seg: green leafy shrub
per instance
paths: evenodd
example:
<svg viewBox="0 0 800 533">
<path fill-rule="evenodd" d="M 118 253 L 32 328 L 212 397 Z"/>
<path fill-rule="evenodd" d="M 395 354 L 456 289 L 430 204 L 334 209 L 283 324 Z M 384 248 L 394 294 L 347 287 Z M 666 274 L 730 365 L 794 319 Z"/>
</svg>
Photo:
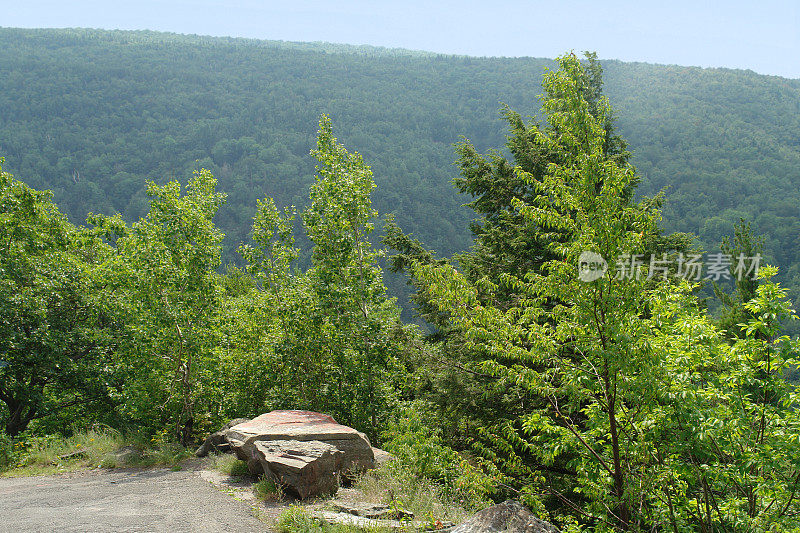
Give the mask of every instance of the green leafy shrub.
<svg viewBox="0 0 800 533">
<path fill-rule="evenodd" d="M 430 480 L 438 483 L 451 495 L 471 507 L 482 504 L 490 493 L 494 491 L 495 480 L 466 457 L 445 444 L 441 436 L 441 431 L 434 421 L 429 406 L 420 399 L 402 405 L 397 409 L 388 429 L 383 435 L 385 441 L 384 448 L 395 456 L 396 460 L 390 463 L 389 467 L 401 478 Z"/>
<path fill-rule="evenodd" d="M 8 436 L 4 434 L 0 434 L 0 471 L 1 471 L 9 467 L 14 461 L 14 441 Z"/>
<path fill-rule="evenodd" d="M 173 440 L 173 436 L 167 429 L 163 429 L 147 440 L 145 434 L 138 434 L 134 438 L 130 439 L 134 445 L 142 451 L 140 456 L 131 459 L 129 466 L 147 467 L 152 466 L 173 466 L 186 459 L 193 456 L 193 450 L 181 445 Z"/>
</svg>

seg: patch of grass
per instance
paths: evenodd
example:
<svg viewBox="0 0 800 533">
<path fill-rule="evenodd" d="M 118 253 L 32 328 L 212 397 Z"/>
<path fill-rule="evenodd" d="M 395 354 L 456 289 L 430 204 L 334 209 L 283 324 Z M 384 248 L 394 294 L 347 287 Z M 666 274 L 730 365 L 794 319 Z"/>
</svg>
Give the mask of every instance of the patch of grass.
<svg viewBox="0 0 800 533">
<path fill-rule="evenodd" d="M 470 516 L 474 512 L 490 503 L 482 501 L 470 501 L 449 493 L 444 487 L 429 480 L 417 478 L 400 466 L 390 463 L 378 469 L 366 472 L 355 485 L 364 495 L 365 500 L 411 511 L 417 520 L 434 524 L 438 521 L 459 523 Z"/>
<path fill-rule="evenodd" d="M 258 498 L 264 501 L 278 501 L 283 499 L 283 492 L 280 486 L 266 476 L 263 476 L 258 482 L 254 483 L 253 488 L 255 493 Z"/>
<path fill-rule="evenodd" d="M 172 467 L 176 466 L 182 461 L 194 455 L 191 450 L 176 443 L 158 443 L 152 447 L 147 448 L 143 451 L 140 457 L 131 461 L 130 466 L 146 467 L 159 466 L 167 466 Z"/>
<path fill-rule="evenodd" d="M 7 470 L 0 472 L 3 477 L 46 475 L 97 467 L 107 468 L 165 466 L 176 466 L 185 459 L 191 456 L 191 451 L 176 444 L 155 444 L 150 447 L 136 446 L 141 452 L 126 458 L 119 456 L 115 453 L 126 445 L 130 445 L 131 441 L 118 431 L 110 428 L 94 428 L 86 431 L 77 432 L 70 437 L 53 436 L 33 437 L 15 443 L 13 459 Z"/>
<path fill-rule="evenodd" d="M 101 460 L 98 466 L 105 469 L 112 469 L 117 468 L 121 466 L 120 462 L 117 458 L 113 453 L 107 453 Z"/>
<path fill-rule="evenodd" d="M 216 457 L 213 464 L 213 468 L 223 473 L 233 477 L 245 477 L 250 475 L 246 462 L 239 460 L 233 455 L 224 454 Z"/>
<path fill-rule="evenodd" d="M 70 438 L 48 437 L 36 437 L 15 443 L 18 448 L 15 452 L 16 459 L 2 475 L 7 476 L 21 476 L 44 475 L 77 470 L 101 465 L 105 462 L 108 455 L 125 444 L 124 438 L 118 431 L 108 428 L 96 428 L 74 434 Z"/>
<path fill-rule="evenodd" d="M 324 532 L 323 526 L 305 509 L 299 506 L 291 506 L 279 515 L 276 526 L 278 533 L 320 533 Z"/>
</svg>

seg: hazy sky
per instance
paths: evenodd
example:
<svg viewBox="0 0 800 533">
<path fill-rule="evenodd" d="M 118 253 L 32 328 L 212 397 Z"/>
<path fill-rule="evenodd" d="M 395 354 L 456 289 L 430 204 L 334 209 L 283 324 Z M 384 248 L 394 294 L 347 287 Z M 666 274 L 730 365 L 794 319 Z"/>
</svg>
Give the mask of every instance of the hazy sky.
<svg viewBox="0 0 800 533">
<path fill-rule="evenodd" d="M 600 58 L 657 63 L 751 69 L 760 73 L 800 78 L 800 0 L 718 1 L 688 0 L 629 1 L 615 0 L 579 1 L 470 1 L 405 0 L 396 2 L 345 0 L 298 0 L 282 2 L 247 0 L 119 0 L 0 0 L 0 26 L 15 27 L 89 27 L 111 29 L 148 29 L 173 32 L 297 41 L 324 41 L 354 44 L 366 44 L 472 55 L 554 57 L 569 50 L 596 50 Z"/>
</svg>

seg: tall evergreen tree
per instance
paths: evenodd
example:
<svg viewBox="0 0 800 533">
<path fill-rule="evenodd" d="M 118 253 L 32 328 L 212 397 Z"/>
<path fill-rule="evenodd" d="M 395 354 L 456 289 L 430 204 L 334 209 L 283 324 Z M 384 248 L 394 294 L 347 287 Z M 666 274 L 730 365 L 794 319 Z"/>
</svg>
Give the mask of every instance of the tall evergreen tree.
<svg viewBox="0 0 800 533">
<path fill-rule="evenodd" d="M 650 203 L 633 204 L 629 194 L 637 177 L 625 159 L 606 152 L 607 126 L 611 110 L 605 97 L 594 103 L 587 102 L 581 82 L 586 75 L 575 55 L 559 58 L 560 70 L 545 74 L 543 107 L 548 121 L 547 129 L 536 128 L 531 137 L 541 150 L 553 154 L 540 176 L 516 167 L 516 178 L 536 191 L 528 198 L 511 201 L 519 217 L 542 244 L 542 264 L 519 275 L 502 274 L 496 282 L 483 278 L 473 283 L 464 272 L 421 265 L 415 272 L 427 280 L 429 292 L 442 309 L 452 309 L 451 319 L 461 326 L 469 344 L 481 355 L 480 371 L 516 385 L 531 399 L 520 407 L 519 417 L 489 426 L 483 432 L 485 453 L 494 460 L 531 495 L 536 494 L 567 506 L 584 507 L 588 515 L 626 530 L 635 519 L 637 498 L 641 496 L 633 470 L 639 469 L 636 438 L 630 431 L 647 416 L 647 409 L 630 410 L 637 398 L 643 402 L 652 383 L 654 360 L 644 344 L 641 317 L 645 307 L 645 278 L 617 279 L 613 274 L 589 284 L 579 280 L 576 268 L 580 254 L 588 249 L 612 261 L 624 254 L 644 253 L 650 238 L 657 234 L 656 215 Z M 491 299 L 502 287 L 515 298 Z M 584 493 L 575 498 L 577 484 Z"/>
<path fill-rule="evenodd" d="M 781 288 L 767 281 L 744 306 L 752 318 L 743 325 L 743 337 L 730 346 L 713 324 L 699 313 L 688 282 L 674 283 L 666 265 L 637 263 L 633 258 L 648 251 L 659 236 L 657 202 L 631 203 L 628 190 L 637 179 L 633 167 L 611 159 L 604 150 L 609 103 L 603 98 L 593 108 L 578 89 L 583 68 L 574 56 L 559 58 L 560 69 L 546 74 L 543 107 L 550 125 L 535 135 L 536 142 L 559 154 L 540 179 L 517 167 L 520 180 L 534 184 L 538 194 L 528 202 L 514 202 L 522 218 L 533 227 L 559 236 L 546 246 L 552 259 L 523 277 L 502 274 L 497 284 L 485 277 L 473 281 L 450 265 L 416 264 L 414 270 L 432 302 L 463 332 L 467 347 L 482 357 L 476 369 L 500 382 L 514 383 L 532 398 L 516 421 L 510 418 L 482 429 L 482 452 L 517 484 L 525 501 L 560 524 L 600 531 L 651 531 L 655 530 L 754 531 L 773 523 L 795 527 L 798 455 L 793 449 L 800 421 L 791 406 L 796 396 L 778 376 L 793 363 L 788 339 L 778 337 L 780 319 L 793 315 Z M 610 260 L 611 270 L 591 279 L 581 276 L 580 262 L 588 251 Z M 515 299 L 492 298 L 505 286 Z"/>
<path fill-rule="evenodd" d="M 486 155 L 480 155 L 471 142 L 464 140 L 456 145 L 460 175 L 453 181 L 460 192 L 471 195 L 474 199 L 468 204 L 480 217 L 470 225 L 475 239 L 472 250 L 459 256 L 460 264 L 469 278 L 475 280 L 485 276 L 496 282 L 501 275 L 511 275 L 522 278 L 528 273 L 541 271 L 543 265 L 554 257 L 549 249 L 553 239 L 560 239 L 558 233 L 533 226 L 520 212 L 519 204 L 532 204 L 540 194 L 536 186 L 547 173 L 549 164 L 563 164 L 562 154 L 539 141 L 543 131 L 553 133 L 558 127 L 551 123 L 543 126 L 536 122 L 526 124 L 522 116 L 504 105 L 502 115 L 510 127 L 506 147 L 512 157 L 511 161 L 498 151 L 493 151 Z M 588 113 L 597 118 L 602 100 L 602 68 L 594 53 L 586 52 L 586 66 L 572 82 L 588 107 Z M 602 117 L 604 129 L 602 151 L 605 158 L 624 167 L 630 156 L 626 143 L 614 130 L 614 114 Z M 625 191 L 625 200 L 631 201 L 638 179 L 634 179 Z M 524 179 L 517 169 L 525 172 Z"/>
</svg>

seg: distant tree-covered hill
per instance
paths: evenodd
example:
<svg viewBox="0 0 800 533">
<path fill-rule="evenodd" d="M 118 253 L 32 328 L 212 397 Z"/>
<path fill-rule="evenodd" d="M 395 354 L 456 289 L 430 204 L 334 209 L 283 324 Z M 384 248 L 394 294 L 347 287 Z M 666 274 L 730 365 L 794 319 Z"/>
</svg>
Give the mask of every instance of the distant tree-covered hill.
<svg viewBox="0 0 800 533">
<path fill-rule="evenodd" d="M 35 188 L 53 189 L 57 204 L 77 223 L 89 212 L 120 213 L 131 220 L 145 213 L 144 178 L 185 180 L 194 168 L 207 167 L 219 178 L 220 188 L 230 195 L 217 220 L 226 234 L 227 257 L 248 235 L 257 197 L 273 196 L 278 204 L 305 205 L 314 169 L 310 155 L 319 114 L 329 113 L 340 140 L 372 165 L 377 185 L 375 203 L 381 214 L 393 214 L 399 225 L 445 256 L 467 248 L 471 241 L 468 226 L 472 213 L 450 183 L 455 174 L 453 145 L 463 134 L 482 150 L 503 147 L 507 126 L 498 118 L 501 101 L 524 115 L 537 115 L 542 71 L 553 64 L 549 59 L 474 58 L 366 47 L 187 36 L 150 32 L 0 29 L 0 156 L 6 156 L 5 168 Z M 639 193 L 649 195 L 669 186 L 663 224 L 665 230 L 696 232 L 705 248 L 714 252 L 740 216 L 752 220 L 754 232 L 765 235 L 768 259 L 781 267 L 784 281 L 800 296 L 800 82 L 746 71 L 638 64 L 604 61 L 606 92 L 617 111 L 619 130 L 634 152 L 633 162 L 645 177 Z"/>
</svg>

